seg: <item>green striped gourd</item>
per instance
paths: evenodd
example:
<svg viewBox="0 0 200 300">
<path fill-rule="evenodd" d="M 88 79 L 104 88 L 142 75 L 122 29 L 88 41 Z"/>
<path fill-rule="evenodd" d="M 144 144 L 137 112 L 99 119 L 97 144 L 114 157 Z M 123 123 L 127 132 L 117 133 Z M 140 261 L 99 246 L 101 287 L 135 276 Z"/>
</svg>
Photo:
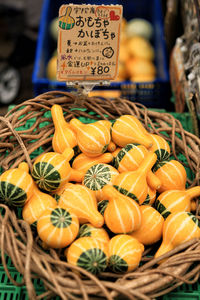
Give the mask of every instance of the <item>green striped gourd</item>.
<svg viewBox="0 0 200 300">
<path fill-rule="evenodd" d="M 79 228 L 79 222 L 77 216 L 72 212 L 70 210 L 60 206 L 48 208 L 39 216 L 37 223 L 37 231 L 40 238 L 47 246 L 53 248 L 57 249 L 66 247 L 71 244 L 78 234 Z"/>
<path fill-rule="evenodd" d="M 67 208 L 71 208 L 69 209 L 74 212 L 78 217 L 81 224 L 88 222 L 92 224 L 93 226 L 98 227 L 102 227 L 104 223 L 104 219 L 102 215 L 98 212 L 97 207 L 97 201 L 94 192 L 87 188 L 87 187 L 80 184 L 75 184 L 70 183 L 66 184 L 65 189 L 61 195 L 58 204 Z"/>
<path fill-rule="evenodd" d="M 131 115 L 124 115 L 115 120 L 116 121 L 112 124 L 111 131 L 111 137 L 113 142 L 117 145 L 121 147 L 125 147 L 127 144 L 132 143 L 137 143 L 145 146 L 148 150 L 153 144 L 151 137 L 142 124 L 135 116 Z"/>
<path fill-rule="evenodd" d="M 13 168 L 6 171 L 1 174 L 0 179 L 0 201 L 8 205 L 8 206 L 23 207 L 25 203 L 29 200 L 33 193 L 34 182 L 32 178 L 28 172 L 29 172 L 29 168 L 27 163 L 23 162 L 19 164 L 18 168 Z"/>
<path fill-rule="evenodd" d="M 95 275 L 105 271 L 107 264 L 108 256 L 107 243 L 102 242 L 92 237 L 82 237 L 77 239 L 70 245 L 68 249 L 66 249 L 65 253 L 68 263 L 82 268 Z"/>
<path fill-rule="evenodd" d="M 200 238 L 200 222 L 192 213 L 188 212 L 174 212 L 169 215 L 164 222 L 163 229 L 163 235 L 162 242 L 160 246 L 155 255 L 155 258 L 159 257 L 164 254 L 173 249 L 179 245 L 194 238 Z"/>
<path fill-rule="evenodd" d="M 139 241 L 132 237 L 128 235 L 124 234 L 120 234 L 111 238 L 108 244 L 108 266 L 113 272 L 118 273 L 126 273 L 132 271 L 137 268 L 141 260 L 143 251 L 144 251 L 144 247 Z"/>
<path fill-rule="evenodd" d="M 96 197 L 98 201 L 105 200 L 104 196 L 102 192 L 102 188 L 106 185 L 111 185 L 119 174 L 119 172 L 112 166 L 108 164 L 99 163 L 94 165 L 87 170 L 83 178 L 83 185 L 84 185 L 91 190 L 95 192 Z"/>
<path fill-rule="evenodd" d="M 80 226 L 78 237 L 80 237 L 89 236 L 94 238 L 102 242 L 107 243 L 108 243 L 110 239 L 108 234 L 106 230 L 103 228 L 97 228 L 93 226 L 93 225 L 89 223 L 85 223 Z"/>
<path fill-rule="evenodd" d="M 156 134 L 150 134 L 151 140 L 152 138 L 153 143 L 152 148 L 151 146 L 148 150 L 156 153 L 157 157 L 158 157 L 158 161 L 160 161 L 168 159 L 170 155 L 171 149 L 170 151 L 170 147 L 167 141 L 162 137 Z"/>
<path fill-rule="evenodd" d="M 191 210 L 191 200 L 196 197 L 200 196 L 200 186 L 194 186 L 196 187 L 189 188 L 185 190 L 172 190 L 166 191 L 160 194 L 157 199 L 155 205 L 156 208 L 164 218 L 167 218 L 171 213 L 175 212 L 186 211 L 190 212 Z"/>
<path fill-rule="evenodd" d="M 110 131 L 107 124 L 108 121 L 104 121 L 107 123 L 103 123 L 103 121 L 97 121 L 93 123 L 89 124 L 84 124 L 76 118 L 72 118 L 69 122 L 73 129 L 76 133 L 78 146 L 83 153 L 90 157 L 93 157 L 98 156 L 102 154 L 106 151 L 111 140 Z"/>
<path fill-rule="evenodd" d="M 75 181 L 80 182 L 82 181 L 83 173 L 77 170 L 75 170 L 70 166 L 69 161 L 73 157 L 74 153 L 73 148 L 66 148 L 62 154 L 56 152 L 52 152 L 44 153 L 37 157 L 33 165 L 32 176 L 39 188 L 46 191 L 55 191 L 61 188 L 69 181 Z"/>
<path fill-rule="evenodd" d="M 136 201 L 133 201 L 133 200 L 117 191 L 113 186 L 107 185 L 103 187 L 103 191 L 105 198 L 109 200 L 109 202 L 104 212 L 104 215 L 105 223 L 110 230 L 114 233 L 118 234 L 119 233 L 126 233 L 131 232 L 138 229 L 140 227 L 141 223 L 141 215 L 140 211 L 139 206 Z"/>
<path fill-rule="evenodd" d="M 156 189 L 152 189 L 148 186 L 147 192 L 147 196 L 143 203 L 141 204 L 146 205 L 153 205 L 156 199 L 157 192 Z"/>
<path fill-rule="evenodd" d="M 137 170 L 120 173 L 115 179 L 113 183 L 113 186 L 121 193 L 131 198 L 141 204 L 144 202 L 147 196 L 148 190 L 147 178 L 147 174 L 151 169 L 155 163 L 157 159 L 156 153 L 148 152 L 144 159 L 140 165 Z"/>
<path fill-rule="evenodd" d="M 51 111 L 52 118 L 54 125 L 55 129 L 52 140 L 52 145 L 54 152 L 63 153 L 66 148 L 73 148 L 77 146 L 77 140 L 75 132 L 71 129 L 69 124 L 65 119 L 63 113 L 62 107 L 60 105 L 56 104 L 52 106 Z"/>
</svg>

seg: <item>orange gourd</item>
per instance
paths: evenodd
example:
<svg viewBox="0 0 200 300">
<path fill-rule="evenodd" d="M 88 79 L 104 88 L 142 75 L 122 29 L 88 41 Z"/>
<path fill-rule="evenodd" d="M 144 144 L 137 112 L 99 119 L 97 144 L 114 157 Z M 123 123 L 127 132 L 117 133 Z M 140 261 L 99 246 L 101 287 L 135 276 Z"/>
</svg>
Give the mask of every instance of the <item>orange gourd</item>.
<svg viewBox="0 0 200 300">
<path fill-rule="evenodd" d="M 161 183 L 161 185 L 159 189 L 158 190 L 159 193 L 161 193 L 168 190 L 173 190 L 177 189 L 179 190 L 183 190 L 185 189 L 187 176 L 186 171 L 184 167 L 179 161 L 175 160 L 166 160 L 156 164 L 153 170 L 156 176 L 160 179 Z"/>
<path fill-rule="evenodd" d="M 151 146 L 148 150 L 152 152 L 155 152 L 158 158 L 158 161 L 167 160 L 170 155 L 170 151 L 171 153 L 170 147 L 167 141 L 162 137 L 156 134 L 150 134 L 151 140 L 152 138 L 153 143 L 152 148 Z"/>
<path fill-rule="evenodd" d="M 36 225 L 37 221 L 39 217 L 42 213 L 45 210 L 50 207 L 51 208 L 52 208 L 58 205 L 55 199 L 50 195 L 43 192 L 38 189 L 36 184 L 34 184 L 33 193 L 33 194 L 29 200 L 24 206 L 22 210 L 22 215 L 23 219 L 31 225 L 37 226 Z"/>
<path fill-rule="evenodd" d="M 77 142 L 80 149 L 83 153 L 90 157 L 94 157 L 102 154 L 106 151 L 111 140 L 110 130 L 108 128 L 107 123 L 102 123 L 103 121 L 97 121 L 93 123 L 87 124 L 83 124 L 82 122 L 75 118 L 74 118 L 70 120 L 70 124 L 75 132 L 76 132 L 77 138 Z"/>
<path fill-rule="evenodd" d="M 148 149 L 149 148 L 153 145 L 152 140 L 148 133 L 142 124 L 135 116 L 131 115 L 124 115 L 115 120 L 117 121 L 115 121 L 112 125 L 111 132 L 111 137 L 113 142 L 117 145 L 121 147 L 125 147 L 127 144 L 132 143 L 137 143 L 143 145 Z"/>
<path fill-rule="evenodd" d="M 157 199 L 155 205 L 156 209 L 160 212 L 163 217 L 166 218 L 172 213 L 175 212 L 186 211 L 190 212 L 191 210 L 191 200 L 195 197 L 196 197 L 200 196 L 200 186 L 196 186 L 185 190 L 172 190 L 166 191 L 160 194 Z"/>
<path fill-rule="evenodd" d="M 104 219 L 102 215 L 98 212 L 97 207 L 97 201 L 94 192 L 87 188 L 87 187 L 80 184 L 76 184 L 68 183 L 65 187 L 65 189 L 61 195 L 58 204 L 65 207 L 70 209 L 73 213 L 77 215 L 81 224 L 88 222 L 90 222 L 93 226 L 98 227 L 102 227 L 104 223 Z"/>
<path fill-rule="evenodd" d="M 83 237 L 76 239 L 69 247 L 69 248 L 65 250 L 65 255 L 67 259 L 68 263 L 77 266 L 86 270 L 96 275 L 104 271 L 107 267 L 108 258 L 108 254 L 107 244 L 96 239 L 92 237 Z"/>
<path fill-rule="evenodd" d="M 141 218 L 141 225 L 138 230 L 132 232 L 132 233 L 129 234 L 136 239 L 141 243 L 144 245 L 149 245 L 153 244 L 157 242 L 161 239 L 164 221 L 164 219 L 160 213 L 154 208 L 148 205 L 142 205 L 140 206 Z"/>
<path fill-rule="evenodd" d="M 114 233 L 118 234 L 119 233 L 126 233 L 131 232 L 139 228 L 141 224 L 141 215 L 139 207 L 139 205 L 133 200 L 117 191 L 113 186 L 107 185 L 103 187 L 103 191 L 105 198 L 109 200 L 109 202 L 106 208 L 105 207 L 104 215 L 105 223 L 110 230 Z"/>
<path fill-rule="evenodd" d="M 74 153 L 73 148 L 66 148 L 62 154 L 56 152 L 52 152 L 44 153 L 37 157 L 33 165 L 32 176 L 38 186 L 42 189 L 46 191 L 54 191 L 59 189 L 63 187 L 68 181 L 72 181 L 81 182 L 83 177 L 83 173 L 81 171 L 75 170 L 70 166 L 69 161 L 73 157 Z"/>
<path fill-rule="evenodd" d="M 60 105 L 56 104 L 54 105 L 53 105 L 51 109 L 51 113 L 55 129 L 55 131 L 52 140 L 52 146 L 54 151 L 59 153 L 63 153 L 66 148 L 73 148 L 77 146 L 77 140 L 75 132 L 71 129 L 69 124 L 66 121 L 64 117 L 62 108 Z"/>
<path fill-rule="evenodd" d="M 108 243 L 110 239 L 108 234 L 106 230 L 103 228 L 97 228 L 93 226 L 93 225 L 89 223 L 84 223 L 86 224 L 82 224 L 79 230 L 78 238 L 86 236 L 89 236 L 94 238 L 102 242 L 107 243 Z"/>
<path fill-rule="evenodd" d="M 145 205 L 153 205 L 156 199 L 157 192 L 156 189 L 152 189 L 148 186 L 147 192 L 147 196 L 145 200 L 142 204 Z"/>
<path fill-rule="evenodd" d="M 188 212 L 176 212 L 171 214 L 170 214 L 164 222 L 163 229 L 163 235 L 162 242 L 160 246 L 155 255 L 155 258 L 159 257 L 164 254 L 173 249 L 177 246 L 193 238 L 200 238 L 200 223 L 199 221 L 192 213 Z"/>
<path fill-rule="evenodd" d="M 148 190 L 147 178 L 147 174 L 155 163 L 157 159 L 157 157 L 155 153 L 149 152 L 147 154 L 137 170 L 133 171 L 124 172 L 118 175 L 115 179 L 113 183 L 113 186 L 121 193 L 135 200 L 139 203 L 142 204 L 145 200 L 147 196 Z"/>
<path fill-rule="evenodd" d="M 118 273 L 126 273 L 132 271 L 137 268 L 141 260 L 143 251 L 144 251 L 144 247 L 138 240 L 134 238 L 129 235 L 124 234 L 120 234 L 111 238 L 108 244 L 108 266 L 113 272 Z"/>
<path fill-rule="evenodd" d="M 60 206 L 57 206 L 52 208 L 48 208 L 42 213 L 38 219 L 37 226 L 37 231 L 40 238 L 46 245 L 52 248 L 62 248 L 66 247 L 73 242 L 77 235 L 79 230 L 79 222 L 77 216 L 72 212 L 70 210 Z"/>
<path fill-rule="evenodd" d="M 0 202 L 6 203 L 6 204 L 10 206 L 23 207 L 24 204 L 29 200 L 33 193 L 34 182 L 32 178 L 28 172 L 29 172 L 29 168 L 27 163 L 23 162 L 22 161 L 17 168 L 12 168 L 2 173 L 0 177 Z"/>
</svg>

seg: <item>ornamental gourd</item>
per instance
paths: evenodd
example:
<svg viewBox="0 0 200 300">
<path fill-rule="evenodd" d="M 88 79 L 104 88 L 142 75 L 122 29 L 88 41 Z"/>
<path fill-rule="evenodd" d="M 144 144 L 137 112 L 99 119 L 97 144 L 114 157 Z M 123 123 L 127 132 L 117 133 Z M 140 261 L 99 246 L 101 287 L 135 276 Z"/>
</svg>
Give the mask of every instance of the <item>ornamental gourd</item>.
<svg viewBox="0 0 200 300">
<path fill-rule="evenodd" d="M 120 234 L 111 238 L 108 244 L 108 266 L 113 272 L 118 273 L 126 273 L 132 271 L 137 268 L 141 260 L 143 251 L 144 251 L 144 246 L 139 241 L 132 237 L 128 235 L 124 234 Z"/>
<path fill-rule="evenodd" d="M 80 224 L 87 223 L 85 222 L 90 222 L 93 226 L 98 227 L 102 227 L 104 223 L 104 219 L 102 215 L 98 212 L 97 207 L 97 201 L 94 192 L 87 188 L 87 187 L 80 184 L 76 184 L 68 183 L 65 187 L 65 189 L 61 195 L 58 204 L 65 207 L 70 209 L 72 212 L 78 216 Z"/>
<path fill-rule="evenodd" d="M 131 198 L 141 204 L 144 202 L 147 196 L 148 190 L 147 178 L 147 174 L 155 163 L 157 159 L 156 153 L 148 152 L 144 159 L 140 165 L 137 170 L 133 171 L 124 172 L 118 175 L 115 179 L 113 183 L 113 186 L 121 193 Z"/>
<path fill-rule="evenodd" d="M 196 186 L 185 190 L 172 190 L 166 191 L 160 194 L 157 199 L 155 203 L 156 208 L 164 218 L 167 218 L 171 213 L 175 212 L 186 211 L 190 212 L 191 210 L 191 200 L 196 197 L 200 196 L 200 186 Z"/>
<path fill-rule="evenodd" d="M 119 174 L 119 173 L 115 168 L 108 164 L 99 163 L 94 165 L 90 168 L 87 171 L 84 176 L 83 181 L 83 185 L 84 185 L 91 190 L 95 192 L 96 197 L 98 201 L 105 200 L 104 196 L 102 192 L 102 188 L 106 185 L 111 185 L 115 179 Z"/>
<path fill-rule="evenodd" d="M 79 222 L 77 217 L 74 213 L 69 210 L 61 206 L 57 206 L 52 208 L 48 208 L 42 213 L 38 219 L 37 226 L 37 231 L 40 238 L 47 246 L 57 249 L 66 247 L 71 244 L 78 234 L 79 228 Z"/>
<path fill-rule="evenodd" d="M 113 186 L 106 185 L 105 187 L 104 185 L 103 191 L 105 198 L 109 200 L 109 202 L 106 208 L 105 207 L 104 215 L 105 223 L 110 230 L 114 233 L 118 234 L 119 233 L 126 233 L 134 231 L 132 230 L 136 230 L 140 227 L 141 223 L 141 215 L 140 211 L 139 206 L 136 201 L 133 200 L 117 191 Z"/>
<path fill-rule="evenodd" d="M 56 104 L 54 105 L 53 105 L 51 109 L 51 113 L 55 129 L 55 131 L 52 140 L 52 146 L 54 151 L 59 153 L 63 153 L 66 148 L 73 148 L 77 146 L 77 140 L 75 132 L 71 129 L 69 124 L 65 119 L 63 113 L 62 107 L 60 105 Z"/>
<path fill-rule="evenodd" d="M 144 245 L 149 245 L 153 244 L 157 242 L 161 239 L 164 221 L 164 219 L 158 211 L 154 208 L 148 205 L 142 205 L 140 206 L 141 218 L 141 225 L 138 230 L 132 232 L 132 233 L 129 234 L 136 239 L 141 243 Z"/>
<path fill-rule="evenodd" d="M 61 188 L 69 181 L 75 181 L 80 182 L 82 181 L 83 173 L 77 170 L 75 170 L 70 166 L 69 161 L 73 157 L 74 153 L 73 148 L 66 148 L 62 154 L 56 152 L 52 152 L 44 153 L 37 157 L 33 165 L 32 176 L 39 188 L 46 191 L 55 191 Z"/>
<path fill-rule="evenodd" d="M 108 234 L 106 230 L 103 228 L 97 228 L 92 225 L 93 224 L 87 223 L 86 224 L 82 224 L 79 230 L 78 238 L 79 237 L 89 236 L 94 238 L 102 242 L 107 243 L 108 243 L 110 239 Z"/>
<path fill-rule="evenodd" d="M 153 205 L 156 199 L 157 192 L 156 189 L 152 189 L 148 186 L 147 192 L 147 196 L 143 203 L 141 204 L 146 205 Z"/>
<path fill-rule="evenodd" d="M 22 215 L 23 219 L 31 225 L 36 226 L 38 218 L 42 213 L 45 210 L 50 207 L 51 208 L 52 208 L 58 205 L 55 199 L 50 195 L 39 190 L 36 184 L 35 185 L 34 183 L 33 194 L 29 200 L 24 206 L 22 210 Z"/>
<path fill-rule="evenodd" d="M 112 124 L 111 131 L 111 137 L 113 142 L 117 145 L 121 147 L 125 147 L 127 144 L 132 143 L 137 143 L 145 146 L 148 150 L 153 144 L 152 140 L 148 133 L 142 124 L 135 116 L 131 115 L 124 115 L 115 120 L 116 121 Z"/>
<path fill-rule="evenodd" d="M 29 200 L 33 193 L 34 182 L 32 178 L 28 172 L 29 172 L 29 168 L 27 163 L 23 162 L 19 164 L 18 168 L 13 168 L 6 171 L 1 174 L 0 179 L 0 196 L 1 202 L 5 203 L 10 206 L 21 207 Z"/>
<path fill-rule="evenodd" d="M 77 142 L 80 149 L 83 153 L 90 157 L 93 157 L 98 156 L 102 154 L 106 151 L 111 140 L 110 130 L 109 130 L 107 125 L 106 125 L 101 121 L 97 121 L 93 123 L 88 124 L 84 124 L 76 118 L 72 118 L 69 122 L 73 129 L 76 133 L 77 137 Z"/>
<path fill-rule="evenodd" d="M 159 193 L 161 193 L 168 190 L 173 190 L 177 189 L 179 190 L 183 190 L 185 189 L 187 176 L 186 171 L 184 167 L 179 161 L 175 160 L 166 160 L 158 163 L 154 166 L 153 170 L 156 176 L 160 179 L 161 183 L 161 185 L 159 189 L 158 190 Z"/>
<path fill-rule="evenodd" d="M 200 238 L 200 223 L 199 221 L 192 213 L 188 212 L 176 212 L 169 215 L 164 222 L 163 229 L 163 235 L 162 242 L 160 246 L 155 255 L 155 258 L 159 257 L 164 254 L 173 249 L 179 245 L 194 238 Z"/>
<path fill-rule="evenodd" d="M 93 274 L 97 275 L 105 270 L 107 266 L 108 255 L 107 244 L 100 241 L 99 240 L 92 237 L 82 237 L 77 239 L 70 245 L 68 249 L 66 249 L 65 253 L 68 263 L 82 268 Z"/>
<path fill-rule="evenodd" d="M 151 146 L 148 150 L 152 152 L 155 152 L 158 158 L 158 161 L 167 160 L 170 155 L 170 147 L 167 141 L 162 137 L 156 134 L 150 134 L 151 140 L 152 138 L 153 143 L 152 148 Z"/>
<path fill-rule="evenodd" d="M 113 157 L 111 153 L 105 153 L 97 157 L 89 157 L 83 153 L 81 153 L 75 158 L 72 164 L 72 168 L 76 170 L 78 170 L 84 173 L 91 167 L 96 164 L 101 163 L 109 163 L 112 161 Z"/>
</svg>

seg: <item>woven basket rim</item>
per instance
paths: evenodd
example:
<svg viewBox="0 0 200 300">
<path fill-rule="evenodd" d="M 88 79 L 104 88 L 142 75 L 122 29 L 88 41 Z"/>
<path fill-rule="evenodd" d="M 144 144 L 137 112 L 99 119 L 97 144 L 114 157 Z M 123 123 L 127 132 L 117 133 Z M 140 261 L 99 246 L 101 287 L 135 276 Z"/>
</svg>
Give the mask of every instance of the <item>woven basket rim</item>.
<svg viewBox="0 0 200 300">
<path fill-rule="evenodd" d="M 184 283 L 193 283 L 197 281 L 199 276 L 200 239 L 194 239 L 182 244 L 158 259 L 148 259 L 149 247 L 142 265 L 133 272 L 121 275 L 106 272 L 97 277 L 80 268 L 72 266 L 60 259 L 60 252 L 51 249 L 49 253 L 44 252 L 34 239 L 30 226 L 24 221 L 17 218 L 17 213 L 1 203 L 0 207 L 4 211 L 4 215 L 0 215 L 0 247 L 2 255 L 2 262 L 8 276 L 15 285 L 20 285 L 11 278 L 3 253 L 9 255 L 15 267 L 23 276 L 23 282 L 26 286 L 30 299 L 39 299 L 33 286 L 32 279 L 37 277 L 42 279 L 47 290 L 46 295 L 50 297 L 58 295 L 63 299 L 72 298 L 76 299 L 81 297 L 87 299 L 93 295 L 100 296 L 107 299 L 112 299 L 119 295 L 132 299 L 151 299 L 169 292 Z M 79 116 L 91 118 L 90 112 L 95 112 L 92 118 L 103 119 L 112 119 L 123 114 L 133 114 L 152 132 L 163 136 L 163 131 L 167 132 L 167 137 L 170 142 L 173 156 L 177 159 L 180 152 L 184 155 L 188 166 L 194 174 L 194 178 L 187 183 L 190 187 L 200 184 L 200 141 L 198 137 L 183 129 L 181 123 L 168 113 L 150 110 L 138 103 L 134 103 L 125 99 L 117 98 L 113 100 L 95 97 L 90 98 L 66 92 L 54 91 L 42 94 L 17 105 L 7 113 L 4 117 L 0 117 L 0 140 L 1 148 L 0 164 L 5 170 L 12 166 L 17 166 L 20 161 L 26 160 L 31 169 L 34 159 L 31 155 L 36 148 L 36 143 L 46 151 L 50 151 L 53 128 L 52 124 L 39 129 L 39 124 L 50 120 L 43 114 L 50 110 L 51 106 L 56 103 L 62 105 L 66 120 Z M 15 130 L 33 117 L 36 117 L 35 127 L 18 131 Z M 27 142 L 34 138 L 38 137 L 33 145 Z M 163 258 L 167 258 L 167 262 L 157 265 Z M 81 106 L 86 111 L 78 111 Z M 199 205 L 196 214 L 199 216 Z M 15 138 L 10 141 L 11 135 Z"/>
</svg>

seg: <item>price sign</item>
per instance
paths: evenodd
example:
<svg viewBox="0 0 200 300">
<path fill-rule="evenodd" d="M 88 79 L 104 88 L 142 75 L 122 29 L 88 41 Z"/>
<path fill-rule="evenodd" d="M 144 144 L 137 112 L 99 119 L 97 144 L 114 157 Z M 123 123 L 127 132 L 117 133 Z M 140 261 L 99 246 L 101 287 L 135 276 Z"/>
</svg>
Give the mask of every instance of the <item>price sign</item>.
<svg viewBox="0 0 200 300">
<path fill-rule="evenodd" d="M 120 40 L 120 34 L 122 15 L 122 5 L 78 5 L 71 4 L 67 5 L 62 5 L 59 10 L 58 50 L 57 80 L 62 81 L 91 81 L 112 80 L 117 76 L 118 68 L 118 60 Z"/>
</svg>

